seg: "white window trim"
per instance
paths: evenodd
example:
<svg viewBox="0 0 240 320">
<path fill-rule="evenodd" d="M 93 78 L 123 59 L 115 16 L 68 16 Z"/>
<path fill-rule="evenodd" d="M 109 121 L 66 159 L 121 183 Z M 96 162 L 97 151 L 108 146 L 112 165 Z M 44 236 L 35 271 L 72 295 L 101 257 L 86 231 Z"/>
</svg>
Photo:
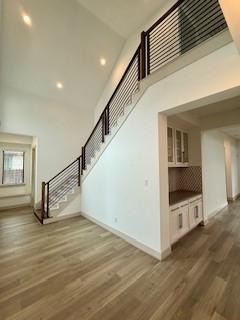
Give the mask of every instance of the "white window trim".
<svg viewBox="0 0 240 320">
<path fill-rule="evenodd" d="M 26 174 L 25 176 L 26 170 L 26 154 L 28 151 L 29 150 L 25 147 L 21 146 L 10 147 L 12 146 L 5 146 L 1 148 L 1 156 L 0 154 L 1 160 L 1 164 L 0 181 L 0 188 L 4 188 L 19 187 L 25 186 L 27 185 L 26 180 Z M 3 184 L 3 172 L 4 168 L 3 163 L 4 159 L 3 158 L 4 152 L 6 152 L 9 151 L 23 152 L 24 156 L 24 169 L 23 167 L 24 173 L 24 182 L 20 184 Z"/>
</svg>

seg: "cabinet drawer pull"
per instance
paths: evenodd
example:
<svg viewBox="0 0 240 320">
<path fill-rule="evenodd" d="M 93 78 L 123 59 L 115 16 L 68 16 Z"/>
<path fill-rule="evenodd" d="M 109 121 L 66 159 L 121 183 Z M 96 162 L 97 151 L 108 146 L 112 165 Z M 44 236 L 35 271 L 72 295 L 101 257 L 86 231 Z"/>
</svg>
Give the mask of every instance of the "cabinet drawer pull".
<svg viewBox="0 0 240 320">
<path fill-rule="evenodd" d="M 183 214 L 181 214 L 183 213 L 179 214 L 179 229 L 182 229 L 183 225 Z"/>
<path fill-rule="evenodd" d="M 199 217 L 199 207 L 197 206 L 195 206 L 194 209 L 195 214 L 195 218 L 198 219 Z"/>
</svg>

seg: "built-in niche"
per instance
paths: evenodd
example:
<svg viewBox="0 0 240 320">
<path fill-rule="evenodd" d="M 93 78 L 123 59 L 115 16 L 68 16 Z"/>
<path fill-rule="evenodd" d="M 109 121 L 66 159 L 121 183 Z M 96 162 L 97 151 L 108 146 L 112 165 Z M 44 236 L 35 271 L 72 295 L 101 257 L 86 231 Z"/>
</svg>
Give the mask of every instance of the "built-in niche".
<svg viewBox="0 0 240 320">
<path fill-rule="evenodd" d="M 191 167 L 181 168 L 170 168 L 168 169 L 169 179 L 169 192 L 173 192 L 181 190 L 197 192 L 202 193 L 202 170 L 201 166 L 189 166 Z"/>
</svg>

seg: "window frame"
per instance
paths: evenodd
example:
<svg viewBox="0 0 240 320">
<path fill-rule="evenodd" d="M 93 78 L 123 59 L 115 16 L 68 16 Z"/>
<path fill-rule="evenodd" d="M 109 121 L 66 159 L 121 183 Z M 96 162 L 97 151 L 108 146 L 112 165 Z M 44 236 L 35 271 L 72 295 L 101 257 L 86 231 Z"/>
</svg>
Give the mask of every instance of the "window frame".
<svg viewBox="0 0 240 320">
<path fill-rule="evenodd" d="M 3 149 L 2 152 L 2 181 L 1 186 L 5 187 L 10 186 L 20 186 L 25 184 L 25 150 L 23 151 L 24 150 Z M 23 163 L 22 182 L 20 183 L 9 183 L 11 184 L 4 183 L 4 154 L 7 152 L 18 152 L 23 154 Z"/>
</svg>

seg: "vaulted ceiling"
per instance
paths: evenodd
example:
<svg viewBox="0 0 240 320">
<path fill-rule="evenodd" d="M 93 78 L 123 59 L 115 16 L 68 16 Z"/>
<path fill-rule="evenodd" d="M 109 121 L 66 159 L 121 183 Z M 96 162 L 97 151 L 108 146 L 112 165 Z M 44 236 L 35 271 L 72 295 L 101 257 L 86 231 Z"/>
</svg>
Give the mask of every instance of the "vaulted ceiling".
<svg viewBox="0 0 240 320">
<path fill-rule="evenodd" d="M 84 109 L 94 108 L 124 43 L 124 39 L 83 7 L 75 0 L 3 0 L 2 57 L 1 80 L 3 84 L 44 98 L 56 100 L 67 105 L 74 105 Z M 32 26 L 26 25 L 23 20 L 23 12 L 31 17 Z M 56 88 L 56 82 L 62 82 L 65 87 L 61 90 Z M 106 65 L 102 66 L 100 62 L 101 57 L 106 59 Z"/>
<path fill-rule="evenodd" d="M 43 0 L 0 0 L 3 4 L 1 53 L 2 57 L 1 84 L 8 86 L 45 98 L 54 100 L 69 105 L 74 105 L 85 110 L 94 109 L 126 40 L 129 35 L 155 12 L 165 0 Z M 23 13 L 29 15 L 32 23 L 31 28 L 23 22 Z M 57 82 L 63 83 L 64 87 L 61 91 L 55 87 Z M 102 66 L 100 62 L 101 57 L 106 59 L 106 65 Z"/>
<path fill-rule="evenodd" d="M 126 38 L 132 34 L 136 29 L 146 22 L 151 17 L 156 13 L 163 4 L 167 2 L 166 0 L 76 0 L 81 4 L 118 34 Z"/>
</svg>

